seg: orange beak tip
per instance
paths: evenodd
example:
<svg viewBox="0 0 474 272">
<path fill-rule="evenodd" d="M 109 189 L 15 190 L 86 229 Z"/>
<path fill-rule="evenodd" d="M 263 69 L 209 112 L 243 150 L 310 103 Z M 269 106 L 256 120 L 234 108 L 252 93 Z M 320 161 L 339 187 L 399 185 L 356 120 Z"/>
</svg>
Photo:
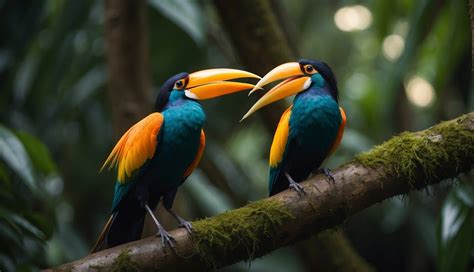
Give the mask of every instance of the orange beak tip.
<svg viewBox="0 0 474 272">
<path fill-rule="evenodd" d="M 259 86 L 255 86 L 249 93 L 248 96 L 249 96 L 255 92 L 259 90 L 263 90 L 263 88 Z"/>
</svg>

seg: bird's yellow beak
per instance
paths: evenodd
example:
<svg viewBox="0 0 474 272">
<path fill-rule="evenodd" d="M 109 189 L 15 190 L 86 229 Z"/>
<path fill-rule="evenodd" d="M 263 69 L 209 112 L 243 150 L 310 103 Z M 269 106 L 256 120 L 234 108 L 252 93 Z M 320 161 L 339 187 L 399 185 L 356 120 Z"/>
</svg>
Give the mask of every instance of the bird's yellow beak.
<svg viewBox="0 0 474 272">
<path fill-rule="evenodd" d="M 253 113 L 267 105 L 279 100 L 297 93 L 309 87 L 311 80 L 302 70 L 300 64 L 296 62 L 289 62 L 276 67 L 264 76 L 255 86 L 251 91 L 250 94 L 263 87 L 263 86 L 275 81 L 285 79 L 277 85 L 271 89 L 256 102 L 247 113 L 243 116 L 242 121 Z"/>
<path fill-rule="evenodd" d="M 186 85 L 185 94 L 188 97 L 193 99 L 202 100 L 208 99 L 224 95 L 240 91 L 254 88 L 254 84 L 226 81 L 229 80 L 243 78 L 254 78 L 261 79 L 260 77 L 252 73 L 236 69 L 219 68 L 215 69 L 209 69 L 196 72 L 190 74 Z"/>
</svg>

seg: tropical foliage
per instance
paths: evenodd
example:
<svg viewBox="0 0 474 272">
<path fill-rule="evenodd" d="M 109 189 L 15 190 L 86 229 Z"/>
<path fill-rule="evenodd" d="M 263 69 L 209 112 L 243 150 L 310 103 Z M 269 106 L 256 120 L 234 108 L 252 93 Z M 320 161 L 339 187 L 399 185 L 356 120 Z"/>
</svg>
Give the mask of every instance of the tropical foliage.
<svg viewBox="0 0 474 272">
<path fill-rule="evenodd" d="M 0 270 L 25 270 L 53 265 L 85 256 L 108 216 L 111 203 L 114 178 L 112 173 L 97 173 L 115 139 L 112 133 L 111 103 L 105 94 L 107 79 L 104 39 L 104 7 L 102 1 L 43 1 L 0 1 L 0 72 Z M 392 1 L 283 1 L 270 1 L 285 33 L 301 57 L 326 60 L 333 67 L 338 77 L 342 104 L 348 115 L 348 127 L 341 147 L 327 165 L 336 166 L 394 134 L 406 130 L 418 130 L 474 109 L 474 97 L 471 85 L 471 50 L 470 24 L 467 1 L 450 0 Z M 474 266 L 473 251 L 473 178 L 470 174 L 422 192 L 413 192 L 408 197 L 392 199 L 365 211 L 349 220 L 343 227 L 358 253 L 379 270 L 401 271 L 461 271 Z M 253 101 L 244 95 L 237 96 L 206 102 L 208 145 L 201 167 L 179 193 L 176 205 L 189 219 L 209 216 L 267 195 L 267 156 L 273 132 L 257 117 L 244 124 L 237 123 Z M 169 1 L 149 0 L 147 10 L 152 79 L 155 89 L 174 73 L 211 67 L 242 66 L 211 1 Z M 285 248 L 252 263 L 250 270 L 304 271 L 309 268 L 305 260 L 294 248 Z M 227 269 L 231 271 L 248 271 L 248 264 L 237 264 Z"/>
</svg>

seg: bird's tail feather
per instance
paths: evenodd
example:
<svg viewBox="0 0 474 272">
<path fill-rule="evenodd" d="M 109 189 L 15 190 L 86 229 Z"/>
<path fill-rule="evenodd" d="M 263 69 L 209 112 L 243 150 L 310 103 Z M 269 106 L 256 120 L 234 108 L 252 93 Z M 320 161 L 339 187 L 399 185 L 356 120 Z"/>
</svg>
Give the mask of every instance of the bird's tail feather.
<svg viewBox="0 0 474 272">
<path fill-rule="evenodd" d="M 101 250 L 108 248 L 107 244 L 107 240 L 106 238 L 111 226 L 113 221 L 117 214 L 118 213 L 113 213 L 115 214 L 112 214 L 107 222 L 104 227 L 98 239 L 93 247 L 90 252 L 90 254 L 94 253 Z"/>
<path fill-rule="evenodd" d="M 140 201 L 133 195 L 124 199 L 119 211 L 114 212 L 106 224 L 97 242 L 91 251 L 92 253 L 112 247 L 140 239 L 143 228 L 145 216 L 145 210 L 140 205 Z M 156 207 L 156 201 L 154 201 L 152 206 L 152 207 Z"/>
</svg>

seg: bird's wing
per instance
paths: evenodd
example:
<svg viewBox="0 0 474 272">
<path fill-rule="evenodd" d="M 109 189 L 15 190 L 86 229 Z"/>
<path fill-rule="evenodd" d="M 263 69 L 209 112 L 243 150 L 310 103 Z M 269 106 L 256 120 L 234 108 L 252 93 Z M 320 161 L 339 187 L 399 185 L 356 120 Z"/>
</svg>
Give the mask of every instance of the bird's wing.
<svg viewBox="0 0 474 272">
<path fill-rule="evenodd" d="M 188 167 L 185 172 L 183 176 L 183 183 L 187 178 L 192 173 L 199 163 L 203 154 L 205 147 L 205 134 L 203 129 L 202 128 L 201 133 L 200 142 L 199 147 L 194 160 Z"/>
<path fill-rule="evenodd" d="M 327 157 L 329 157 L 337 148 L 340 144 L 343 137 L 345 125 L 346 125 L 346 115 L 342 107 L 339 107 L 342 119 L 338 131 L 336 138 L 332 146 Z"/>
<path fill-rule="evenodd" d="M 156 112 L 149 115 L 131 127 L 120 139 L 115 146 L 100 170 L 102 170 L 107 167 L 109 168 L 117 167 L 117 182 L 124 185 L 132 175 L 133 172 L 141 167 L 150 159 L 154 156 L 158 141 L 158 136 L 164 120 L 161 113 Z"/>
<path fill-rule="evenodd" d="M 275 133 L 270 152 L 269 164 L 270 168 L 270 174 L 269 187 L 271 193 L 272 188 L 277 179 L 281 164 L 285 153 L 288 140 L 290 127 L 289 122 L 292 110 L 292 106 L 290 106 L 282 115 L 279 123 Z"/>
</svg>

